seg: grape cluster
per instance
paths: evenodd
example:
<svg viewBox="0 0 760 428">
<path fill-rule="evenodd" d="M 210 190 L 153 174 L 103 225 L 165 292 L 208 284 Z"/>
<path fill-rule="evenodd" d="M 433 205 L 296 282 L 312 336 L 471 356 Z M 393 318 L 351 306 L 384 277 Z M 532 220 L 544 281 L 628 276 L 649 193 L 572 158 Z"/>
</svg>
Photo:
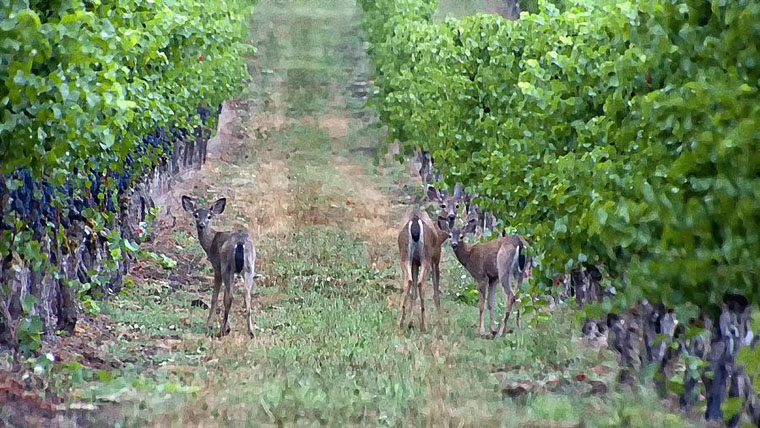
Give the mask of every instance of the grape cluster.
<svg viewBox="0 0 760 428">
<path fill-rule="evenodd" d="M 199 105 L 197 108 L 197 112 L 201 119 L 202 123 L 206 123 L 211 114 L 211 112 L 203 106 Z"/>
<path fill-rule="evenodd" d="M 148 152 L 147 150 L 149 147 L 160 148 L 166 153 L 171 149 L 172 143 L 172 136 L 164 127 L 157 128 L 153 133 L 147 134 L 143 139 L 143 143 L 142 148 L 144 149 L 140 151 L 138 145 L 138 151 L 140 154 L 144 154 Z"/>
<path fill-rule="evenodd" d="M 117 211 L 119 198 L 129 191 L 137 176 L 136 166 L 140 164 L 139 159 L 159 150 L 166 155 L 170 153 L 175 142 L 186 140 L 192 132 L 187 128 L 174 125 L 168 128 L 160 127 L 143 137 L 141 143 L 136 145 L 131 153 L 125 156 L 123 171 L 100 171 L 90 170 L 83 172 L 75 168 L 71 177 L 64 185 L 57 187 L 44 180 L 36 182 L 29 167 L 20 168 L 11 174 L 2 178 L 7 185 L 0 187 L 0 201 L 5 201 L 7 191 L 7 203 L 2 210 L 3 215 L 0 219 L 0 230 L 15 230 L 14 222 L 21 220 L 33 234 L 33 240 L 40 240 L 46 232 L 48 225 L 59 225 L 66 229 L 74 222 L 84 220 L 84 211 L 89 208 L 96 208 L 113 213 Z M 200 105 L 197 110 L 202 122 L 206 123 L 213 113 Z M 90 186 L 82 186 L 85 176 Z"/>
<path fill-rule="evenodd" d="M 181 127 L 176 127 L 172 125 L 169 130 L 172 136 L 174 142 L 175 141 L 183 141 L 189 134 L 189 130 L 188 132 L 187 128 Z"/>
</svg>

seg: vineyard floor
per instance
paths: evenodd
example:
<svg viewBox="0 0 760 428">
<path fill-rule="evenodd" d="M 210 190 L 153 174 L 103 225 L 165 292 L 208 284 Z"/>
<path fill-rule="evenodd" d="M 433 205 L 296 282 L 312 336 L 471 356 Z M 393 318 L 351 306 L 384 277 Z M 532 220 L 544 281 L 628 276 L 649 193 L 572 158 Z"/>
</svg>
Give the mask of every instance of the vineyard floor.
<svg viewBox="0 0 760 428">
<path fill-rule="evenodd" d="M 67 403 L 94 401 L 96 410 L 89 413 L 89 422 L 123 420 L 127 426 L 263 426 L 300 425 L 528 426 L 543 427 L 618 426 L 663 427 L 687 425 L 645 389 L 619 391 L 615 385 L 616 365 L 613 353 L 581 341 L 576 316 L 568 309 L 557 309 L 549 322 L 529 323 L 501 340 L 483 340 L 476 336 L 477 304 L 456 294 L 471 282 L 446 246 L 442 263 L 443 317 L 439 320 L 434 310 L 428 310 L 429 332 L 397 329 L 400 280 L 395 239 L 400 220 L 413 201 L 421 199 L 422 189 L 407 167 L 382 157 L 377 165 L 373 156 L 382 143 L 383 131 L 362 98 L 369 69 L 359 26 L 361 15 L 351 0 L 317 1 L 260 1 L 250 28 L 258 53 L 250 58 L 250 91 L 228 104 L 227 121 L 205 167 L 180 183 L 164 198 L 149 249 L 164 258 L 141 260 L 133 272 L 134 286 L 103 304 L 99 321 L 82 321 L 78 331 L 86 336 L 102 369 L 98 379 L 65 386 Z M 248 226 L 258 247 L 258 279 L 254 299 L 257 336 L 251 340 L 246 333 L 242 292 L 236 295 L 231 316 L 231 334 L 221 339 L 204 335 L 212 272 L 196 239 L 192 219 L 180 208 L 179 197 L 186 192 L 211 203 L 215 197 L 226 196 L 228 204 L 216 227 Z"/>
</svg>

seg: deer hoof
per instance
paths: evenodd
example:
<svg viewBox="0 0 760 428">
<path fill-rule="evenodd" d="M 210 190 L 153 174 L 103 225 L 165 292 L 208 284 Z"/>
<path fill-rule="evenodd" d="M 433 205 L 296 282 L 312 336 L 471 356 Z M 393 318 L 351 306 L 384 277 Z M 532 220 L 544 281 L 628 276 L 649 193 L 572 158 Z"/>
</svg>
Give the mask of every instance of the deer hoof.
<svg viewBox="0 0 760 428">
<path fill-rule="evenodd" d="M 511 334 L 514 330 L 510 328 L 506 328 L 504 329 L 499 331 L 497 337 L 504 337 L 509 334 Z"/>
</svg>

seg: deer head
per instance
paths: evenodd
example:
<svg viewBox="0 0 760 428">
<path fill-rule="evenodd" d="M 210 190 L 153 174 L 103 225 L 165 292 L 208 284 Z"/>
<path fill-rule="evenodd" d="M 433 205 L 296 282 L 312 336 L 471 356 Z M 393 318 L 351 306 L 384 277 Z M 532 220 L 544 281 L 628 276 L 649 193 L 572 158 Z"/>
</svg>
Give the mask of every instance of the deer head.
<svg viewBox="0 0 760 428">
<path fill-rule="evenodd" d="M 455 188 L 454 192 L 450 197 L 446 191 L 441 191 L 432 186 L 428 186 L 427 195 L 430 200 L 439 204 L 441 209 L 438 217 L 439 225 L 445 223 L 450 230 L 454 227 L 454 222 L 459 212 L 460 204 L 464 202 L 463 197 L 462 184 L 458 183 Z"/>
<path fill-rule="evenodd" d="M 185 210 L 193 215 L 196 225 L 199 237 L 205 236 L 208 232 L 213 230 L 211 226 L 213 217 L 223 212 L 226 205 L 226 198 L 221 198 L 219 199 L 207 208 L 198 208 L 198 204 L 195 199 L 185 195 L 182 195 L 182 205 Z"/>
<path fill-rule="evenodd" d="M 450 235 L 451 239 L 451 246 L 453 250 L 456 250 L 458 246 L 462 244 L 465 235 L 475 232 L 478 224 L 478 220 L 477 215 L 472 211 L 468 216 L 467 220 L 463 226 L 455 228 L 452 230 Z"/>
</svg>

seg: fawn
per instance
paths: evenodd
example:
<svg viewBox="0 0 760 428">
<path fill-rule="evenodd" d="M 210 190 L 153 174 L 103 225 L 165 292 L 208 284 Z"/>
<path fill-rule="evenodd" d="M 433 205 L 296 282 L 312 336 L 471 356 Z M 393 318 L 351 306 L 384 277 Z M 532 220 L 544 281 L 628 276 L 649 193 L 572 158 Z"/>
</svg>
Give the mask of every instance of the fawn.
<svg viewBox="0 0 760 428">
<path fill-rule="evenodd" d="M 252 319 L 251 290 L 254 284 L 255 272 L 255 247 L 248 231 L 242 229 L 231 232 L 216 232 L 211 225 L 213 217 L 222 213 L 225 209 L 226 199 L 221 197 L 208 208 L 198 208 L 196 200 L 190 197 L 182 195 L 182 207 L 194 216 L 200 243 L 213 267 L 214 273 L 214 283 L 207 328 L 210 333 L 213 326 L 217 300 L 222 283 L 225 285 L 224 296 L 224 313 L 220 336 L 224 336 L 229 332 L 228 323 L 228 317 L 233 298 L 233 289 L 235 274 L 241 275 L 244 279 L 245 299 L 247 314 L 247 325 L 250 336 L 254 336 L 254 328 Z"/>
<path fill-rule="evenodd" d="M 457 184 L 454 193 L 449 197 L 447 193 L 438 190 L 432 186 L 428 186 L 427 195 L 430 200 L 440 204 L 441 210 L 437 219 L 434 223 L 425 211 L 411 211 L 405 216 L 402 227 L 398 236 L 398 242 L 403 280 L 402 286 L 403 290 L 399 326 L 403 328 L 406 314 L 407 300 L 411 293 L 412 306 L 416 300 L 418 292 L 420 297 L 421 317 L 421 332 L 426 330 L 423 286 L 428 275 L 432 270 L 433 278 L 433 295 L 438 315 L 439 323 L 441 318 L 440 293 L 440 271 L 441 247 L 448 237 L 450 229 L 453 225 L 458 213 L 462 195 L 461 185 Z M 412 326 L 412 320 L 408 325 Z"/>
<path fill-rule="evenodd" d="M 474 232 L 477 226 L 477 219 L 471 215 L 464 229 L 456 228 L 452 231 L 451 240 L 451 246 L 458 260 L 478 283 L 479 291 L 479 336 L 486 337 L 483 314 L 485 299 L 488 298 L 488 307 L 490 315 L 490 329 L 492 337 L 505 335 L 506 325 L 515 300 L 515 294 L 533 263 L 528 258 L 524 251 L 530 246 L 523 238 L 517 235 L 502 236 L 491 241 L 470 245 L 466 244 L 462 239 L 466 234 Z M 493 309 L 497 283 L 501 283 L 503 289 L 506 295 L 506 309 L 503 321 L 498 329 L 495 325 Z M 517 312 L 517 325 L 519 328 L 519 306 Z"/>
<path fill-rule="evenodd" d="M 497 220 L 495 216 L 491 212 L 485 211 L 479 206 L 471 202 L 477 197 L 477 194 L 465 194 L 463 198 L 465 205 L 465 212 L 468 216 L 468 219 L 474 219 L 477 223 L 475 227 L 475 232 L 476 236 L 485 236 L 487 232 L 491 232 L 495 231 Z"/>
</svg>

